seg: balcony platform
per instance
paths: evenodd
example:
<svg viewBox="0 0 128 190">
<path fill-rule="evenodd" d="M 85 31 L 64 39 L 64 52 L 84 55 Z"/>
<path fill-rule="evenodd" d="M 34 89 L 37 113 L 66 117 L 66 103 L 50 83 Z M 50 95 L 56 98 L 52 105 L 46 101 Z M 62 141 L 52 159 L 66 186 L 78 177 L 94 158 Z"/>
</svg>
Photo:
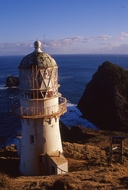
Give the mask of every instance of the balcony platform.
<svg viewBox="0 0 128 190">
<path fill-rule="evenodd" d="M 66 102 L 67 102 L 66 98 L 60 97 L 59 96 L 58 110 L 59 111 L 55 112 L 50 113 L 49 111 L 49 108 L 45 108 L 45 109 L 41 107 L 37 106 L 39 107 L 23 107 L 20 105 L 20 101 L 21 100 L 17 99 L 14 101 L 13 101 L 12 105 L 12 109 L 13 113 L 22 118 L 29 118 L 33 119 L 44 118 L 50 118 L 59 116 L 64 114 L 67 110 Z M 52 108 L 51 106 L 50 108 Z"/>
</svg>

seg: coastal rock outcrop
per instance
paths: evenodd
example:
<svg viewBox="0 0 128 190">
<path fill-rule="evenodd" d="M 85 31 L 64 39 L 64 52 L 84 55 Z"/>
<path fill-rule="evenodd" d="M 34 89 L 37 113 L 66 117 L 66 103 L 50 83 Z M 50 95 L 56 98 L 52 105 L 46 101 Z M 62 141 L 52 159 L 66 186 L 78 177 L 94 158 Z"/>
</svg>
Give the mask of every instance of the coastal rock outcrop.
<svg viewBox="0 0 128 190">
<path fill-rule="evenodd" d="M 66 142 L 75 143 L 81 142 L 81 143 L 86 141 L 94 136 L 93 134 L 89 134 L 88 132 L 88 128 L 80 126 L 73 126 L 70 128 L 68 127 L 60 121 L 60 127 L 61 137 L 62 141 Z"/>
<path fill-rule="evenodd" d="M 100 66 L 99 67 L 97 71 L 93 76 L 91 81 L 87 84 L 86 88 L 82 96 L 77 105 L 78 109 L 82 112 L 83 116 L 83 117 L 87 119 L 99 128 L 101 129 L 110 130 L 116 130 L 126 132 L 128 132 L 128 71 L 125 69 L 115 64 L 114 64 L 107 61 Z"/>
<path fill-rule="evenodd" d="M 8 76 L 6 79 L 6 83 L 5 87 L 12 87 L 20 85 L 19 84 L 19 77 L 12 76 Z"/>
</svg>

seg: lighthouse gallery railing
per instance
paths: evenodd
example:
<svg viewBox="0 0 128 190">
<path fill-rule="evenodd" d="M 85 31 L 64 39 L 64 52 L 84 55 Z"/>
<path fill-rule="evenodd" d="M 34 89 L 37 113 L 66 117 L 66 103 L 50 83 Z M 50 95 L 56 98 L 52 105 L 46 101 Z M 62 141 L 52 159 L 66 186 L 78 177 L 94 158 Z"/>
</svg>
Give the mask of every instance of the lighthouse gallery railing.
<svg viewBox="0 0 128 190">
<path fill-rule="evenodd" d="M 32 118 L 30 117 L 37 118 L 50 117 L 64 114 L 67 110 L 66 101 L 67 103 L 66 98 L 60 97 L 59 98 L 59 103 L 58 110 L 54 112 L 54 111 L 51 114 L 51 110 L 54 110 L 55 110 L 56 106 L 56 105 L 45 108 L 39 106 L 33 107 L 26 107 L 20 106 L 20 102 L 19 99 L 14 100 L 12 104 L 12 111 L 17 115 L 21 117 L 28 118 Z"/>
</svg>

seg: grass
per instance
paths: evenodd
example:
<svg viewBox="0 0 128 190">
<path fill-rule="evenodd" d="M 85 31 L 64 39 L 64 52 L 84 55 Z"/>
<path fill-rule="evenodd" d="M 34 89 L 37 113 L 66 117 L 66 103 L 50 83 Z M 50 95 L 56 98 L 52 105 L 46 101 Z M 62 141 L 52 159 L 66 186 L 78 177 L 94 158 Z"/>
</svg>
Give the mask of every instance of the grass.
<svg viewBox="0 0 128 190">
<path fill-rule="evenodd" d="M 0 190 L 60 190 L 103 190 L 128 189 L 128 156 L 127 152 L 128 142 L 128 137 L 125 133 L 126 137 L 124 144 L 125 148 L 124 161 L 124 165 L 119 164 L 114 162 L 110 165 L 108 164 L 107 155 L 105 150 L 109 145 L 109 139 L 110 135 L 107 135 L 107 132 L 99 131 L 94 131 L 95 137 L 90 138 L 86 143 L 81 144 L 75 143 L 63 142 L 63 148 L 66 159 L 67 158 L 69 166 L 69 172 L 64 175 L 42 176 L 21 176 L 19 172 L 19 158 L 15 149 L 11 147 L 11 149 L 7 147 L 5 153 L 1 148 L 0 153 L 0 171 L 1 169 L 0 178 Z M 119 133 L 115 133 L 115 135 L 122 135 Z"/>
<path fill-rule="evenodd" d="M 0 190 L 13 190 L 11 179 L 6 175 L 4 173 L 0 173 Z"/>
</svg>

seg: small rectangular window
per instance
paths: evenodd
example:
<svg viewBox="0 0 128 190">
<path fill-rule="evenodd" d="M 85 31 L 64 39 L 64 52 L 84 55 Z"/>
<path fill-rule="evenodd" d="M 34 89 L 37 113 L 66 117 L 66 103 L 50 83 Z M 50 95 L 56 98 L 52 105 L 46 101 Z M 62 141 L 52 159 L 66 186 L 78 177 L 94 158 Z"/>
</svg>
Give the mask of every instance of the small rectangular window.
<svg viewBox="0 0 128 190">
<path fill-rule="evenodd" d="M 34 144 L 34 135 L 30 135 L 30 143 L 33 144 Z"/>
</svg>

